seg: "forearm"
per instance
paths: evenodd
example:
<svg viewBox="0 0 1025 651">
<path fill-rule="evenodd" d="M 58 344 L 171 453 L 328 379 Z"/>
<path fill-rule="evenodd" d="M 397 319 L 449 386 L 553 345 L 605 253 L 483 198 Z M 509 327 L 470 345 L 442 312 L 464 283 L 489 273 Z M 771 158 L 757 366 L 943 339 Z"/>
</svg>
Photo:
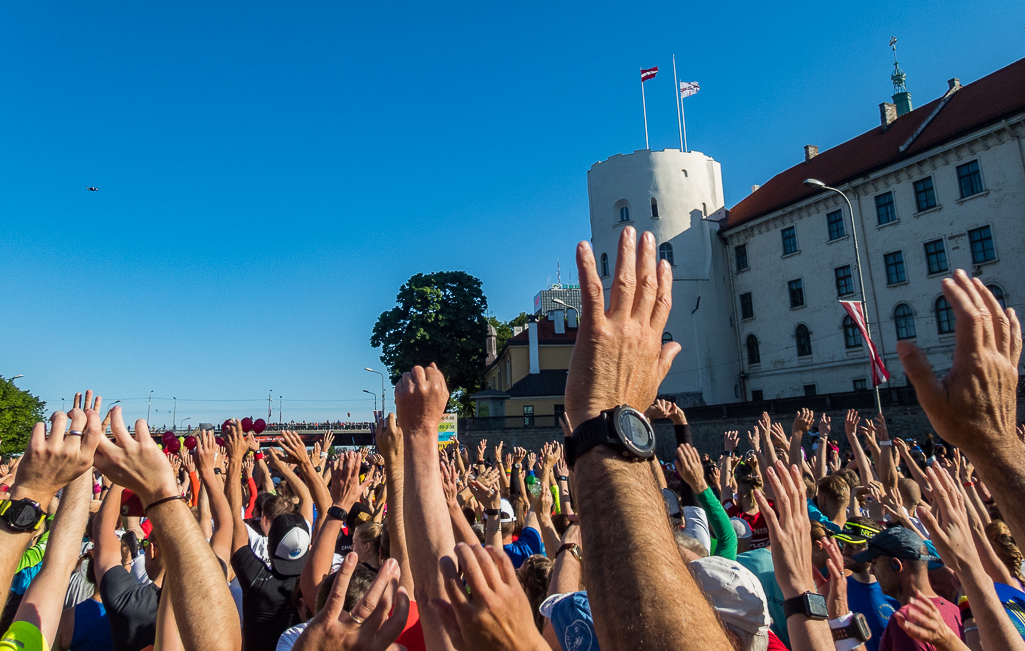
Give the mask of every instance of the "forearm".
<svg viewBox="0 0 1025 651">
<path fill-rule="evenodd" d="M 179 499 L 154 505 L 147 514 L 153 522 L 161 555 L 164 559 L 167 580 L 172 583 L 172 605 L 183 645 L 189 649 L 241 649 L 241 637 L 239 617 L 223 572 L 213 553 L 206 544 L 188 508 Z"/>
<path fill-rule="evenodd" d="M 328 517 L 317 535 L 314 539 L 309 558 L 304 566 L 300 576 L 300 587 L 303 596 L 307 603 L 316 603 L 319 587 L 326 576 L 330 573 L 336 541 L 342 526 L 342 521 Z"/>
<path fill-rule="evenodd" d="M 96 579 L 100 580 L 107 570 L 120 564 L 120 542 L 115 532 L 117 527 L 117 521 L 120 514 L 120 505 L 123 487 L 115 485 L 111 485 L 98 512 L 94 518 L 92 535 L 91 539 L 94 543 L 93 558 Z"/>
<path fill-rule="evenodd" d="M 733 499 L 733 492 L 730 483 L 731 463 L 730 461 L 732 457 L 724 455 L 720 461 L 720 471 L 719 478 L 721 499 L 724 503 Z"/>
<path fill-rule="evenodd" d="M 827 474 L 827 464 L 828 440 L 824 438 L 820 438 L 816 450 L 814 470 L 814 476 L 816 480 L 824 478 Z"/>
<path fill-rule="evenodd" d="M 265 492 L 274 493 L 274 487 L 266 461 L 262 458 L 258 458 L 256 461 L 256 468 L 259 474 L 261 490 Z"/>
<path fill-rule="evenodd" d="M 730 519 L 710 488 L 706 487 L 701 493 L 694 491 L 699 505 L 704 509 L 711 529 L 717 541 L 716 555 L 731 560 L 735 560 L 738 547 L 738 541 Z"/>
<path fill-rule="evenodd" d="M 887 492 L 892 493 L 896 493 L 898 484 L 898 475 L 894 458 L 892 445 L 880 447 L 879 468 L 880 480 Z"/>
<path fill-rule="evenodd" d="M 566 552 L 556 558 L 552 571 L 547 595 L 550 596 L 575 592 L 581 590 L 582 569 L 581 564 L 572 553 Z"/>
<path fill-rule="evenodd" d="M 554 559 L 561 545 L 560 537 L 552 521 L 551 517 L 547 514 L 543 514 L 543 516 L 537 519 L 538 530 L 540 531 L 545 548 L 546 556 L 551 559 Z"/>
<path fill-rule="evenodd" d="M 414 583 L 410 567 L 404 520 L 404 484 L 403 457 L 401 450 L 394 454 L 385 457 L 387 467 L 386 482 L 389 497 L 386 523 L 390 538 L 390 556 L 398 563 L 400 572 L 399 583 L 410 595 L 414 594 Z"/>
<path fill-rule="evenodd" d="M 559 505 L 560 513 L 569 515 L 574 513 L 568 480 L 559 479 L 558 481 Z"/>
<path fill-rule="evenodd" d="M 200 482 L 196 472 L 194 471 L 188 473 L 190 489 L 190 497 L 189 506 L 196 506 L 198 502 L 200 486 Z"/>
<path fill-rule="evenodd" d="M 311 492 L 304 482 L 300 479 L 298 475 L 290 469 L 285 464 L 280 464 L 278 470 L 282 475 L 294 493 L 300 500 L 300 511 L 307 522 L 312 522 L 313 518 L 313 504 Z"/>
<path fill-rule="evenodd" d="M 14 533 L 3 527 L 0 531 L 0 595 L 4 595 L 5 599 L 9 591 L 11 583 L 17 567 L 31 539 L 31 533 Z"/>
<path fill-rule="evenodd" d="M 997 503 L 1001 513 L 1015 540 L 1025 540 L 1025 501 L 1021 498 L 1025 493 L 1025 446 L 1018 443 L 1015 436 L 1015 442 L 989 450 L 975 451 L 963 450 L 973 464 Z"/>
<path fill-rule="evenodd" d="M 873 478 L 872 470 L 867 456 L 856 435 L 848 434 L 848 441 L 857 461 L 861 483 L 862 486 L 869 486 Z"/>
<path fill-rule="evenodd" d="M 251 518 L 255 509 L 255 505 L 258 495 L 257 485 L 252 476 L 247 477 L 248 494 L 248 498 L 245 510 L 245 518 Z"/>
<path fill-rule="evenodd" d="M 802 447 L 802 442 L 803 432 L 794 432 L 792 431 L 790 440 L 789 451 L 788 450 L 789 465 L 795 465 L 801 468 L 803 460 Z"/>
<path fill-rule="evenodd" d="M 303 465 L 303 474 L 307 481 L 307 485 L 318 514 L 325 515 L 332 503 L 329 489 L 320 476 L 311 462 Z"/>
<path fill-rule="evenodd" d="M 999 649 L 1011 651 L 1025 651 L 1025 642 L 1012 623 L 999 599 L 989 576 L 975 564 L 959 576 L 977 625 L 984 649 Z"/>
<path fill-rule="evenodd" d="M 198 509 L 198 523 L 203 536 L 208 539 L 212 539 L 213 535 L 213 531 L 211 523 L 212 519 L 210 508 L 210 503 L 208 491 L 202 486 L 198 493 L 198 499 L 197 503 Z"/>
<path fill-rule="evenodd" d="M 901 451 L 901 457 L 911 477 L 919 486 L 923 495 L 927 497 L 931 495 L 931 487 L 925 474 L 913 459 L 908 455 Z"/>
<path fill-rule="evenodd" d="M 155 644 L 153 648 L 157 651 L 185 651 L 178 629 L 173 609 L 174 581 L 167 581 L 163 587 L 158 605 Z"/>
<path fill-rule="evenodd" d="M 224 488 L 218 477 L 211 472 L 209 475 L 204 474 L 202 478 L 208 500 L 214 527 L 211 537 L 211 547 L 223 562 L 230 567 L 230 559 L 234 525 L 230 505 L 224 493 Z"/>
<path fill-rule="evenodd" d="M 452 526 L 455 542 L 462 542 L 470 546 L 479 545 L 479 540 L 456 502 L 448 502 L 447 509 Z"/>
<path fill-rule="evenodd" d="M 231 547 L 232 552 L 249 544 L 247 528 L 242 518 L 242 492 L 240 479 L 242 460 L 230 459 L 226 473 L 224 492 L 230 508 L 233 533 Z"/>
<path fill-rule="evenodd" d="M 679 553 L 665 514 L 663 502 L 646 464 L 625 462 L 611 450 L 601 446 L 585 453 L 577 462 L 575 469 L 583 543 L 588 559 L 584 572 L 599 645 L 606 651 L 635 649 L 638 631 L 643 631 L 649 649 L 696 649 L 729 648 L 729 643 L 716 617 Z M 662 559 L 660 563 L 651 563 L 652 558 Z M 617 536 L 608 536 L 609 531 L 617 531 Z"/>
</svg>

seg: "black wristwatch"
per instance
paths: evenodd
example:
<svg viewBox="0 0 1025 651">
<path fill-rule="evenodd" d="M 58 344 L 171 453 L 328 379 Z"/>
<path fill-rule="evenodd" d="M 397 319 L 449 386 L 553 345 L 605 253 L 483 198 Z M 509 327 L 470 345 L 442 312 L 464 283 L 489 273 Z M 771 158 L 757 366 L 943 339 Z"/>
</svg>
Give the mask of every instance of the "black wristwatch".
<svg viewBox="0 0 1025 651">
<path fill-rule="evenodd" d="M 853 613 L 852 619 L 847 626 L 841 628 L 831 629 L 831 631 L 834 642 L 853 638 L 862 643 L 867 642 L 871 637 L 871 631 L 864 616 L 860 613 Z"/>
<path fill-rule="evenodd" d="M 828 614 L 825 597 L 820 594 L 812 592 L 807 592 L 799 596 L 785 600 L 783 604 L 783 611 L 785 620 L 794 615 L 803 615 L 808 618 L 814 620 L 824 620 L 828 619 Z"/>
<path fill-rule="evenodd" d="M 600 444 L 605 444 L 621 453 L 624 458 L 650 459 L 654 456 L 655 440 L 654 432 L 650 424 L 641 412 L 624 405 L 600 412 L 598 416 L 580 424 L 565 441 L 565 452 L 568 465 L 572 467 L 580 456 L 592 448 Z"/>
<path fill-rule="evenodd" d="M 332 505 L 327 511 L 328 516 L 342 521 L 346 520 L 348 515 L 347 511 L 337 506 Z"/>
<path fill-rule="evenodd" d="M 15 532 L 28 532 L 37 530 L 42 524 L 47 515 L 39 503 L 27 498 L 14 501 L 7 500 L 0 503 L 0 520 L 5 524 L 7 528 Z"/>
</svg>

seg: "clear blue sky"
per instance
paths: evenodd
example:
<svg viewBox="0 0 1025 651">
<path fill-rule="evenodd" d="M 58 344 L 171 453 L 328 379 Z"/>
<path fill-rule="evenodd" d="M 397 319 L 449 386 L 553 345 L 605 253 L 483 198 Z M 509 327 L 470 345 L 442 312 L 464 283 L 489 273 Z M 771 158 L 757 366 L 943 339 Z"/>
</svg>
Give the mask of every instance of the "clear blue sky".
<svg viewBox="0 0 1025 651">
<path fill-rule="evenodd" d="M 675 52 L 681 79 L 699 81 L 703 90 L 686 104 L 690 145 L 722 162 L 728 206 L 801 157 L 805 143 L 828 148 L 878 124 L 877 104 L 890 98 L 888 37 L 898 35 L 901 59 L 916 106 L 941 95 L 950 76 L 968 83 L 1025 55 L 1025 6 L 1018 0 L 973 2 L 754 3 L 530 3 L 506 9 L 479 3 L 210 3 L 1 3 L 0 24 L 0 371 L 57 408 L 77 390 L 96 388 L 109 400 L 122 399 L 129 417 L 145 416 L 146 398 L 154 389 L 154 424 L 170 423 L 171 396 L 178 396 L 178 419 L 219 421 L 230 415 L 266 415 L 268 389 L 284 397 L 284 418 L 368 417 L 380 379 L 361 369 L 382 366 L 367 340 L 378 314 L 392 306 L 398 286 L 414 273 L 458 269 L 481 277 L 493 313 L 504 320 L 531 308 L 533 295 L 555 277 L 556 262 L 571 270 L 575 241 L 589 237 L 586 172 L 593 162 L 644 147 L 638 68 L 658 65 L 661 73 L 646 85 L 652 149 L 678 146 L 671 64 Z"/>
</svg>

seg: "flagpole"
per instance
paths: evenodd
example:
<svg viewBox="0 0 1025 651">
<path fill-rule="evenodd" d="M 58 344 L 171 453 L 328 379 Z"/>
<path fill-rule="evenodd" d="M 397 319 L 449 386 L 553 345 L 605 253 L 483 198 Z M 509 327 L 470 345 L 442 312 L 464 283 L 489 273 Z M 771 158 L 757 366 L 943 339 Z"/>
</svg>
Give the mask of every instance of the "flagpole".
<svg viewBox="0 0 1025 651">
<path fill-rule="evenodd" d="M 680 101 L 681 117 L 682 130 L 684 142 L 685 151 L 689 152 L 689 147 L 687 141 L 687 136 L 685 119 L 684 106 L 685 102 L 681 99 Z"/>
<path fill-rule="evenodd" d="M 675 60 L 675 54 L 673 55 L 674 81 L 678 114 L 678 124 L 680 132 L 681 151 L 685 151 L 685 147 L 683 133 L 681 108 L 681 102 L 679 86 L 679 80 L 677 74 Z"/>
<path fill-rule="evenodd" d="M 643 76 L 641 80 L 642 94 L 642 107 L 644 116 L 645 138 L 646 145 L 645 149 L 650 149 L 648 135 L 648 131 L 646 117 L 646 106 L 644 90 L 644 81 Z"/>
</svg>

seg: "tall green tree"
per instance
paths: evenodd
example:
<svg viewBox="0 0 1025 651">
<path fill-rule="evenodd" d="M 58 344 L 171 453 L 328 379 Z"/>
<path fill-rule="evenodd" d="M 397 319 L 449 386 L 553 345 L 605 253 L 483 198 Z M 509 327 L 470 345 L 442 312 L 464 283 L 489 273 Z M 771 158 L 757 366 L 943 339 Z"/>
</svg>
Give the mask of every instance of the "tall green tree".
<svg viewBox="0 0 1025 651">
<path fill-rule="evenodd" d="M 454 271 L 414 275 L 399 289 L 395 307 L 381 314 L 374 327 L 370 341 L 371 345 L 382 349 L 381 360 L 387 368 L 392 382 L 397 383 L 402 374 L 416 365 L 425 366 L 435 361 L 444 375 L 461 413 L 468 414 L 470 407 L 469 396 L 479 388 L 481 375 L 486 358 L 487 321 L 484 316 L 487 309 L 487 300 L 483 293 L 481 281 L 465 272 Z"/>
<path fill-rule="evenodd" d="M 0 453 L 6 454 L 25 451 L 33 426 L 38 422 L 42 421 L 45 403 L 30 393 L 20 389 L 10 380 L 0 377 L 0 442 Z"/>
</svg>

